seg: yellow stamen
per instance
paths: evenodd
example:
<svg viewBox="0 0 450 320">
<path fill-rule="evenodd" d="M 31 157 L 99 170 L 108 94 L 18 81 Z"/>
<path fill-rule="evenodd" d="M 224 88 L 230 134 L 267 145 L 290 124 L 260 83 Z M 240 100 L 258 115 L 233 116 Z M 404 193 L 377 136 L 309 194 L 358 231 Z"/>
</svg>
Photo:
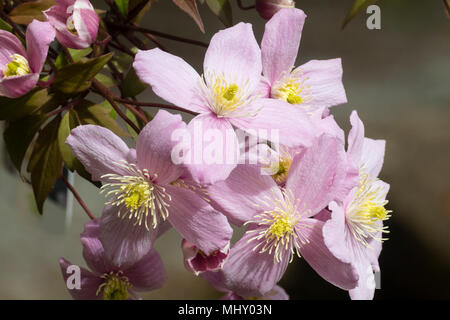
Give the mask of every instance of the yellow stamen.
<svg viewBox="0 0 450 320">
<path fill-rule="evenodd" d="M 271 90 L 271 94 L 272 98 L 280 99 L 287 102 L 291 104 L 302 104 L 304 108 L 307 107 L 305 104 L 311 101 L 311 97 L 309 93 L 309 86 L 304 83 L 308 79 L 304 77 L 303 78 L 300 70 L 287 73 L 284 77 L 274 83 Z"/>
<path fill-rule="evenodd" d="M 10 57 L 13 58 L 11 62 L 7 64 L 6 68 L 3 73 L 5 77 L 16 76 L 24 75 L 26 74 L 30 74 L 31 70 L 27 59 L 21 55 L 17 54 L 14 54 Z"/>
<path fill-rule="evenodd" d="M 106 300 L 125 300 L 129 298 L 129 292 L 128 290 L 131 286 L 127 277 L 121 276 L 122 272 L 120 270 L 118 273 L 110 272 L 109 274 L 105 274 L 101 277 L 105 280 L 98 288 L 96 294 L 98 296 L 103 288 L 103 298 Z"/>
</svg>

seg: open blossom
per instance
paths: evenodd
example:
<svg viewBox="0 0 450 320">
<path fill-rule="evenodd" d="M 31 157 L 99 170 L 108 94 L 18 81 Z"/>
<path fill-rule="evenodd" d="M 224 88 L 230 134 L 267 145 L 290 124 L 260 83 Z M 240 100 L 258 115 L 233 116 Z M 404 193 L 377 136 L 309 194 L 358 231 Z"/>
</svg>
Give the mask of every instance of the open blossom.
<svg viewBox="0 0 450 320">
<path fill-rule="evenodd" d="M 387 203 L 386 196 L 390 186 L 377 178 L 383 164 L 385 145 L 385 140 L 375 140 L 364 137 L 364 126 L 355 111 L 351 114 L 352 129 L 349 134 L 348 149 L 347 153 L 359 170 L 359 185 L 352 189 L 340 204 L 332 202 L 329 207 L 332 213 L 331 219 L 327 221 L 323 229 L 324 240 L 329 249 L 337 258 L 350 260 L 353 266 L 357 270 L 359 277 L 358 285 L 354 289 L 348 290 L 352 299 L 373 299 L 375 287 L 373 276 L 373 271 L 379 272 L 378 258 L 381 251 L 384 233 L 388 232 L 382 222 L 390 217 L 390 211 L 384 207 Z"/>
<path fill-rule="evenodd" d="M 4 96 L 12 98 L 20 97 L 28 92 L 35 87 L 39 79 L 39 75 L 46 60 L 49 46 L 55 37 L 55 32 L 49 23 L 35 20 L 29 25 L 26 32 L 26 51 L 19 39 L 11 33 L 0 29 L 0 96 Z"/>
<path fill-rule="evenodd" d="M 184 239 L 183 238 L 181 246 L 184 258 L 184 263 L 186 268 L 190 271 L 197 275 L 204 272 L 211 271 L 217 271 L 221 269 L 225 260 L 228 255 L 230 248 L 227 246 L 221 250 L 217 250 L 208 255 L 195 246 L 195 245 Z"/>
<path fill-rule="evenodd" d="M 146 125 L 137 138 L 136 150 L 130 148 L 118 137 L 106 128 L 93 125 L 85 125 L 74 128 L 66 141 L 75 155 L 83 164 L 94 180 L 103 182 L 102 190 L 109 199 L 100 221 L 100 239 L 105 247 L 106 255 L 119 266 L 139 259 L 148 252 L 157 233 L 166 220 L 187 240 L 192 243 L 207 255 L 228 246 L 233 232 L 225 216 L 215 210 L 204 200 L 188 187 L 181 178 L 184 172 L 183 168 L 172 163 L 170 154 L 174 144 L 170 137 L 173 131 L 186 126 L 179 115 L 174 115 L 162 110 L 156 114 L 153 120 Z"/>
<path fill-rule="evenodd" d="M 80 287 L 67 288 L 74 299 L 89 300 L 105 299 L 106 300 L 118 300 L 135 299 L 139 298 L 136 293 L 137 292 L 154 290 L 162 287 L 167 277 L 160 257 L 156 250 L 151 249 L 139 260 L 133 263 L 126 268 L 122 268 L 115 265 L 105 254 L 103 246 L 98 238 L 99 230 L 99 222 L 95 220 L 87 223 L 81 236 L 81 240 L 83 248 L 83 256 L 90 270 L 80 267 Z M 72 264 L 62 257 L 59 261 L 63 277 L 66 283 L 74 271 L 70 269 Z"/>
<path fill-rule="evenodd" d="M 262 66 L 264 79 L 261 83 L 261 91 L 264 96 L 282 100 L 300 107 L 309 114 L 321 113 L 327 108 L 348 102 L 342 82 L 342 67 L 340 58 L 327 60 L 312 60 L 294 69 L 295 62 L 300 44 L 301 35 L 306 16 L 302 10 L 291 8 L 289 9 L 282 9 L 273 16 L 266 24 L 264 35 L 261 43 L 262 59 Z"/>
<path fill-rule="evenodd" d="M 240 296 L 262 296 L 272 289 L 281 278 L 295 253 L 304 257 L 313 269 L 326 280 L 343 289 L 355 288 L 358 278 L 349 261 L 337 258 L 327 249 L 322 235 L 323 221 L 315 218 L 330 202 L 342 194 L 343 188 L 347 188 L 346 182 L 347 159 L 342 145 L 339 140 L 324 133 L 311 147 L 305 149 L 294 157 L 288 175 L 285 188 L 280 189 L 272 177 L 260 174 L 260 169 L 249 165 L 239 165 L 226 181 L 218 182 L 208 188 L 208 194 L 233 223 L 247 226 L 247 230 L 243 237 L 232 247 L 223 268 L 225 286 Z"/>
<path fill-rule="evenodd" d="M 65 47 L 76 49 L 84 49 L 88 47 L 96 40 L 99 26 L 99 18 L 89 0 L 57 0 L 57 5 L 43 12 L 56 31 L 56 39 Z"/>
<path fill-rule="evenodd" d="M 265 19 L 269 19 L 276 13 L 283 8 L 294 8 L 296 3 L 292 0 L 256 0 L 256 9 L 260 16 Z"/>
<path fill-rule="evenodd" d="M 213 183 L 227 178 L 239 159 L 239 142 L 233 128 L 238 128 L 245 131 L 258 130 L 277 131 L 279 142 L 288 146 L 309 145 L 312 139 L 314 129 L 305 112 L 299 108 L 294 109 L 286 102 L 273 99 L 260 99 L 259 94 L 259 85 L 261 77 L 261 54 L 250 24 L 240 23 L 233 27 L 220 31 L 213 36 L 206 53 L 203 67 L 204 73 L 201 77 L 193 68 L 180 58 L 157 49 L 139 51 L 133 65 L 140 79 L 152 86 L 154 92 L 163 99 L 183 108 L 200 114 L 189 123 L 188 129 L 194 137 L 196 127 L 201 127 L 204 132 L 216 130 L 223 137 L 228 137 L 224 147 L 224 154 L 237 161 L 227 163 L 187 163 L 193 178 L 199 183 Z M 214 140 L 208 143 L 204 141 L 205 150 Z M 268 134 L 269 141 L 272 135 Z"/>
</svg>

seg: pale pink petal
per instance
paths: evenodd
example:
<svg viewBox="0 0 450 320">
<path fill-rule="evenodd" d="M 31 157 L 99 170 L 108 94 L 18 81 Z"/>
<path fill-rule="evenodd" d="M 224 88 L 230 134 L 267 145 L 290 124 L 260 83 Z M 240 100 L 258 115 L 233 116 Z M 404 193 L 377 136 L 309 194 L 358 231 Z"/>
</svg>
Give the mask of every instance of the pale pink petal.
<svg viewBox="0 0 450 320">
<path fill-rule="evenodd" d="M 229 252 L 229 245 L 221 250 L 217 250 L 211 254 L 207 255 L 196 247 L 196 246 L 185 239 L 182 239 L 182 250 L 184 258 L 184 263 L 187 270 L 192 272 L 197 275 L 205 272 L 216 271 L 221 269 L 226 258 Z"/>
<path fill-rule="evenodd" d="M 167 186 L 166 190 L 171 196 L 168 218 L 172 225 L 185 239 L 193 244 L 201 250 L 207 255 L 209 255 L 217 250 L 221 251 L 228 246 L 232 236 L 233 231 L 224 215 L 212 208 L 207 202 L 203 200 L 195 193 L 187 189 L 181 187 Z"/>
<path fill-rule="evenodd" d="M 299 47 L 302 31 L 306 16 L 302 10 L 296 9 L 283 9 L 278 12 L 266 23 L 264 35 L 261 44 L 263 71 L 264 76 L 268 78 L 269 82 L 272 84 L 281 78 L 283 73 L 290 72 L 295 63 Z"/>
<path fill-rule="evenodd" d="M 234 130 L 230 123 L 225 119 L 221 119 L 212 114 L 205 114 L 195 117 L 188 125 L 188 129 L 189 145 L 183 161 L 190 174 L 195 181 L 202 184 L 211 184 L 217 181 L 225 180 L 236 166 L 238 162 L 240 152 L 238 139 Z"/>
<path fill-rule="evenodd" d="M 181 115 L 174 115 L 164 110 L 160 110 L 155 116 L 144 128 L 140 133 L 137 139 L 136 151 L 137 159 L 137 163 L 141 170 L 148 169 L 150 176 L 158 175 L 152 180 L 159 184 L 167 184 L 172 182 L 179 178 L 183 171 L 183 167 L 179 165 L 175 165 L 172 161 L 171 153 L 176 143 L 172 139 L 172 134 L 174 130 L 183 129 L 187 126 L 182 120 Z"/>
<path fill-rule="evenodd" d="M 339 126 L 336 122 L 333 115 L 331 115 L 324 118 L 316 119 L 315 124 L 317 128 L 318 136 L 319 136 L 324 133 L 337 138 L 344 146 L 345 144 L 345 136 L 344 132 Z"/>
<path fill-rule="evenodd" d="M 99 300 L 103 299 L 103 295 L 96 295 L 99 286 L 103 283 L 103 279 L 95 275 L 89 271 L 82 267 L 79 267 L 81 272 L 80 273 L 80 288 L 68 289 L 69 292 L 74 299 L 79 300 Z M 67 288 L 67 281 L 70 276 L 74 274 L 70 269 L 68 274 L 67 270 L 72 264 L 64 258 L 60 258 L 59 263 L 61 268 L 62 274 L 66 286 Z M 73 283 L 69 280 L 71 285 Z"/>
<path fill-rule="evenodd" d="M 314 219 L 302 219 L 297 226 L 297 233 L 300 239 L 307 239 L 307 242 L 300 245 L 300 253 L 307 262 L 319 275 L 332 284 L 342 289 L 347 290 L 355 288 L 358 280 L 358 275 L 351 263 L 343 261 L 338 258 L 330 252 L 325 243 L 322 230 L 323 228 L 324 222 Z"/>
<path fill-rule="evenodd" d="M 94 125 L 83 125 L 73 129 L 68 137 L 66 141 L 74 154 L 82 163 L 88 172 L 92 174 L 92 179 L 96 181 L 105 180 L 100 178 L 106 174 L 110 174 L 114 173 L 122 175 L 130 175 L 127 171 L 118 165 L 122 161 L 127 161 L 130 150 L 125 142 L 108 129 Z"/>
<path fill-rule="evenodd" d="M 257 99 L 252 105 L 260 109 L 255 116 L 243 118 L 230 118 L 232 124 L 246 131 L 252 130 L 258 132 L 258 130 L 264 130 L 267 134 L 268 140 L 290 147 L 307 146 L 311 144 L 315 134 L 315 127 L 309 117 L 301 108 L 297 108 L 284 101 L 276 99 Z"/>
<path fill-rule="evenodd" d="M 96 220 L 90 221 L 84 225 L 84 230 L 81 236 L 81 241 L 83 248 L 83 257 L 90 269 L 100 274 L 106 273 L 112 270 L 113 268 L 109 262 L 105 259 L 104 248 L 98 237 L 99 235 L 99 222 L 96 218 Z"/>
<path fill-rule="evenodd" d="M 218 300 L 245 300 L 244 298 L 238 295 L 233 292 L 229 292 L 227 293 Z"/>
<path fill-rule="evenodd" d="M 27 93 L 35 87 L 39 79 L 39 74 L 35 73 L 30 73 L 32 74 L 27 74 L 23 75 L 6 77 L 0 79 L 0 96 L 4 96 L 12 98 L 16 98 L 21 96 Z"/>
<path fill-rule="evenodd" d="M 335 200 L 336 196 L 340 196 L 340 192 L 345 181 L 347 170 L 347 158 L 341 142 L 336 138 L 323 134 L 311 147 L 305 148 L 303 152 L 296 155 L 292 162 L 287 180 L 286 187 L 293 192 L 296 198 L 300 200 L 303 207 L 309 212 L 308 216 L 313 216 L 327 206 L 331 201 Z"/>
<path fill-rule="evenodd" d="M 289 262 L 289 259 L 284 259 L 280 262 L 275 262 L 273 254 L 269 254 L 268 252 L 262 253 L 253 250 L 257 243 L 256 241 L 249 241 L 255 234 L 247 232 L 232 248 L 223 268 L 224 282 L 225 287 L 237 294 L 243 297 L 260 297 L 271 291 L 283 275 Z"/>
<path fill-rule="evenodd" d="M 289 296 L 281 286 L 276 285 L 272 290 L 267 293 L 261 298 L 258 299 L 265 300 L 289 300 Z"/>
<path fill-rule="evenodd" d="M 356 165 L 359 167 L 361 166 L 361 161 L 362 153 L 364 142 L 364 125 L 358 116 L 357 112 L 355 110 L 351 112 L 350 120 L 352 127 L 349 133 L 348 138 L 348 148 L 347 152 L 354 163 Z"/>
<path fill-rule="evenodd" d="M 166 280 L 167 276 L 161 259 L 159 255 L 155 249 L 151 249 L 145 256 L 133 265 L 128 268 L 123 270 L 124 274 L 128 279 L 132 285 L 132 289 L 138 291 L 148 291 L 157 289 L 162 287 Z"/>
<path fill-rule="evenodd" d="M 261 79 L 258 85 L 257 91 L 260 98 L 270 98 L 271 89 L 271 85 L 265 77 L 261 77 Z"/>
<path fill-rule="evenodd" d="M 104 209 L 102 216 L 100 219 L 99 238 L 104 248 L 106 257 L 115 267 L 126 268 L 132 265 L 138 261 L 148 253 L 152 247 L 157 231 L 153 229 L 147 230 L 144 225 L 137 225 L 135 219 L 129 219 L 127 214 L 124 217 L 125 208 L 119 208 L 115 206 L 107 205 Z M 121 211 L 121 217 L 117 216 L 120 209 Z"/>
<path fill-rule="evenodd" d="M 163 99 L 180 107 L 196 112 L 204 112 L 209 110 L 206 106 L 202 105 L 197 97 L 200 91 L 200 77 L 194 69 L 182 59 L 174 55 L 165 52 L 157 48 L 145 51 L 140 51 L 136 54 L 133 66 L 140 80 L 150 85 L 155 93 Z"/>
<path fill-rule="evenodd" d="M 281 199 L 282 195 L 276 183 L 270 175 L 263 175 L 260 169 L 255 166 L 245 165 L 238 165 L 236 168 L 225 181 L 218 182 L 208 187 L 208 195 L 213 200 L 212 205 L 217 206 L 218 210 L 223 212 L 230 220 L 234 224 L 239 226 L 252 219 L 254 215 L 260 212 L 264 206 L 263 202 L 269 198 L 275 197 Z"/>
<path fill-rule="evenodd" d="M 349 289 L 349 294 L 352 300 L 373 300 L 376 285 L 374 281 L 373 273 L 373 269 L 369 262 L 364 259 L 356 258 L 356 260 L 354 263 L 357 271 L 359 275 L 359 280 L 356 287 L 350 290 Z"/>
<path fill-rule="evenodd" d="M 361 163 L 364 169 L 372 177 L 377 177 L 379 174 L 383 165 L 384 160 L 386 140 L 375 140 L 367 138 L 364 138 L 364 141 L 361 156 Z"/>
<path fill-rule="evenodd" d="M 12 62 L 12 54 L 18 54 L 26 58 L 27 56 L 24 47 L 20 41 L 15 35 L 10 32 L 4 30 L 0 30 L 0 41 L 1 45 L 0 50 L 0 70 L 3 71 L 8 63 Z"/>
<path fill-rule="evenodd" d="M 341 61 L 340 57 L 335 59 L 325 60 L 312 60 L 294 70 L 300 74 L 300 79 L 304 80 L 304 85 L 308 87 L 307 92 L 310 97 L 305 104 L 310 106 L 314 109 L 320 107 L 330 107 L 346 103 L 347 101 L 345 90 L 342 81 L 342 74 L 343 74 Z"/>
<path fill-rule="evenodd" d="M 262 69 L 261 62 L 261 52 L 254 36 L 251 24 L 245 23 L 239 23 L 234 26 L 217 32 L 211 39 L 209 46 L 205 55 L 204 66 L 205 80 L 209 86 L 210 75 L 214 80 L 218 77 L 223 76 L 228 83 L 234 83 L 240 88 L 244 87 L 250 95 L 256 90 L 259 83 Z"/>
<path fill-rule="evenodd" d="M 51 24 L 47 22 L 41 22 L 37 20 L 33 20 L 31 24 L 28 25 L 26 33 L 27 53 L 28 58 L 29 56 L 29 64 L 31 69 L 33 73 L 40 73 L 46 59 L 50 43 L 54 40 L 55 36 L 55 31 Z"/>
<path fill-rule="evenodd" d="M 73 15 L 74 25 L 77 31 L 79 38 L 90 44 L 96 40 L 98 29 L 99 23 L 99 19 L 97 14 L 94 9 L 89 0 L 77 0 L 74 4 L 74 8 Z"/>
</svg>

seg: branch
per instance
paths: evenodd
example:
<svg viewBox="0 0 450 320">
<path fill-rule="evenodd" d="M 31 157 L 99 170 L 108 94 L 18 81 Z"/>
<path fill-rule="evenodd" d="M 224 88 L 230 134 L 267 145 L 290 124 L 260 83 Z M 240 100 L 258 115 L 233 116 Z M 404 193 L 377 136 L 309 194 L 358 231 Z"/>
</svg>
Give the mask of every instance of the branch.
<svg viewBox="0 0 450 320">
<path fill-rule="evenodd" d="M 74 188 L 69 182 L 63 174 L 61 177 L 61 178 L 66 185 L 67 187 L 72 193 L 80 205 L 84 210 L 91 220 L 94 220 L 95 218 L 84 202 Z"/>
<path fill-rule="evenodd" d="M 166 104 L 155 103 L 145 102 L 140 102 L 126 99 L 122 99 L 117 97 L 114 100 L 121 103 L 139 106 L 148 107 L 153 107 L 165 109 L 174 110 L 183 112 L 194 115 L 195 116 L 199 114 L 190 110 L 175 106 Z"/>
</svg>

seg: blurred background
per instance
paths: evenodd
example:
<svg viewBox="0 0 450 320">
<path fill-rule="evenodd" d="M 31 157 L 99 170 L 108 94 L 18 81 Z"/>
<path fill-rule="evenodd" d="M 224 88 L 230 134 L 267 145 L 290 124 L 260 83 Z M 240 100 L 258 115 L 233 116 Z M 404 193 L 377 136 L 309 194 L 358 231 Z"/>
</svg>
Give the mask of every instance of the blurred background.
<svg viewBox="0 0 450 320">
<path fill-rule="evenodd" d="M 385 163 L 380 177 L 391 184 L 388 208 L 394 211 L 388 223 L 391 232 L 380 257 L 381 273 L 381 289 L 375 291 L 375 299 L 450 299 L 450 42 L 450 21 L 445 15 L 442 1 L 402 0 L 377 2 L 381 9 L 381 30 L 367 30 L 366 25 L 367 16 L 363 11 L 342 30 L 342 23 L 354 0 L 297 0 L 297 8 L 303 9 L 307 16 L 296 66 L 313 59 L 342 58 L 344 71 L 343 80 L 349 103 L 331 109 L 339 124 L 348 132 L 350 112 L 355 109 L 365 124 L 366 137 L 387 140 Z M 1 146 L 0 183 L 0 299 L 70 299 L 59 269 L 58 258 L 65 257 L 73 263 L 85 266 L 81 253 L 79 237 L 88 218 L 78 204 L 74 203 L 72 215 L 66 215 L 66 209 L 47 199 L 42 217 L 36 213 L 31 188 L 19 179 L 18 175 L 9 169 L 3 146 Z M 180 247 L 181 239 L 173 230 L 166 233 L 156 244 L 166 267 L 169 279 L 163 288 L 143 295 L 147 299 L 216 299 L 222 295 L 184 269 Z M 202 34 L 191 18 L 179 9 L 170 0 L 158 0 L 146 15 L 142 25 L 152 29 L 185 37 L 208 41 L 216 31 L 225 27 L 204 5 L 199 8 L 207 33 Z M 348 299 L 347 292 L 337 289 L 322 279 L 301 259 L 295 259 L 280 283 L 292 299 Z M 200 72 L 205 51 L 202 47 L 161 39 L 162 43 L 173 53 L 182 57 Z M 95 214 L 100 215 L 104 199 L 93 185 L 76 176 L 74 183 L 81 196 Z M 231 0 L 233 7 L 233 22 L 245 21 L 253 24 L 257 40 L 261 41 L 265 21 L 253 10 L 243 11 Z M 143 101 L 158 101 L 150 89 L 138 98 Z M 103 1 L 93 1 L 95 8 L 104 8 Z M 252 4 L 252 0 L 244 1 L 245 4 Z"/>
</svg>

